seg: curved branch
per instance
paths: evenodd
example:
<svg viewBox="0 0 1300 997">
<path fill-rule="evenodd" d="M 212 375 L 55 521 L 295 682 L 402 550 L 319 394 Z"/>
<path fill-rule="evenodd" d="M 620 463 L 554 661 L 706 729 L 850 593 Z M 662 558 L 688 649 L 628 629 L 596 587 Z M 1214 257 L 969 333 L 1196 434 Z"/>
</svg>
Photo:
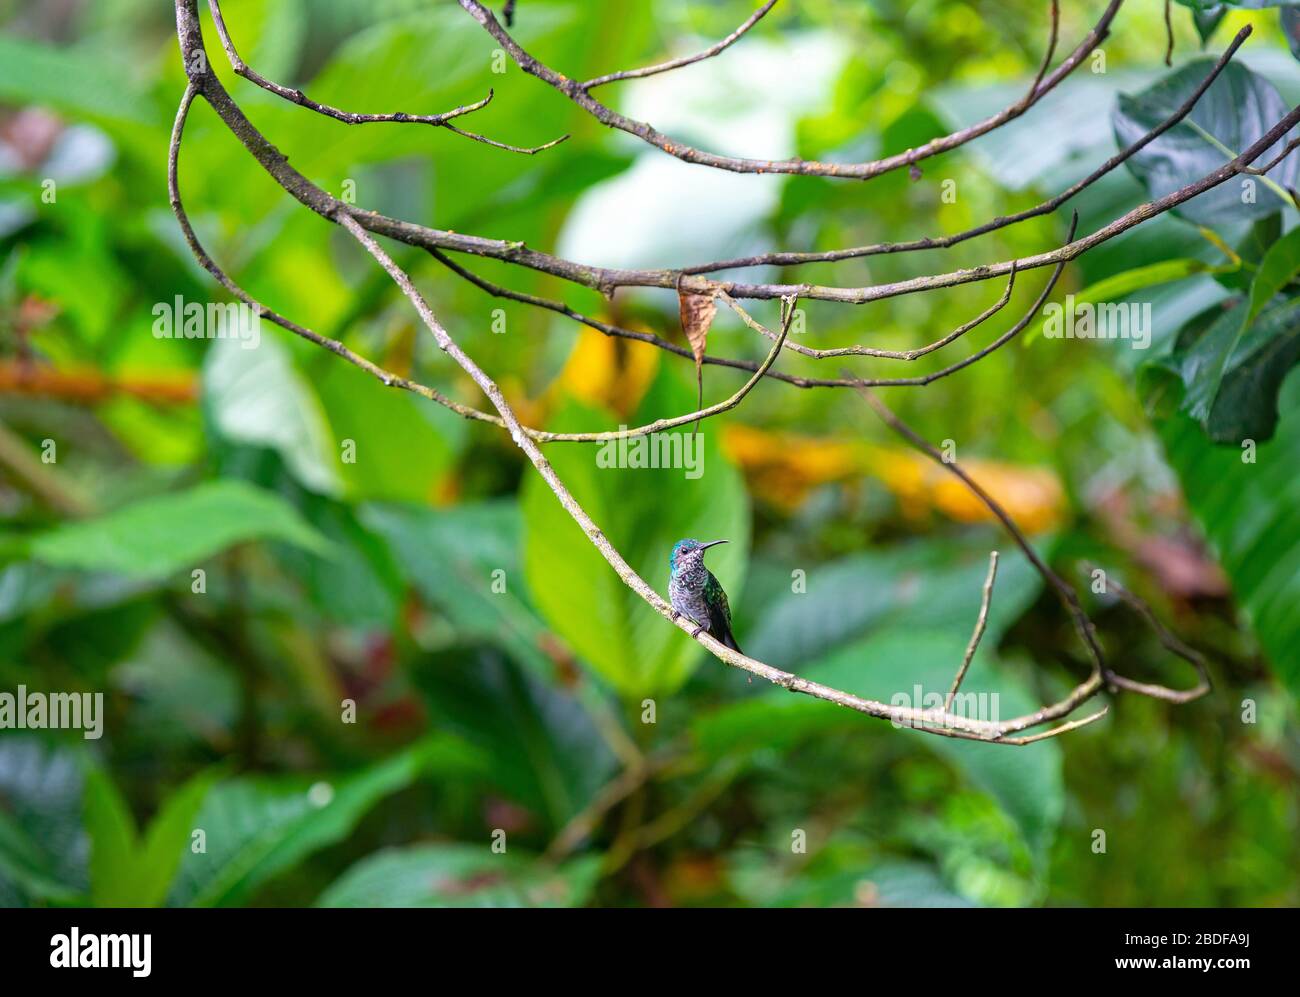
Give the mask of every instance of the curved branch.
<svg viewBox="0 0 1300 997">
<path fill-rule="evenodd" d="M 759 160 L 726 156 L 701 150 L 664 135 L 647 123 L 628 118 L 591 96 L 583 84 L 556 72 L 532 56 L 517 43 L 489 9 L 477 0 L 459 0 L 460 4 L 494 38 L 524 72 L 546 82 L 605 125 L 633 135 L 683 161 L 733 172 L 758 174 L 773 173 L 866 180 L 911 165 L 938 154 L 955 149 L 1020 116 L 1072 72 L 1107 37 L 1109 26 L 1124 0 L 1113 0 L 1086 38 L 1052 73 L 1046 76 L 1026 98 L 977 123 L 903 153 L 866 163 L 842 164 L 795 159 L 781 160 Z"/>
<path fill-rule="evenodd" d="M 1020 334 L 1039 312 L 1062 274 L 1066 262 L 1060 261 L 1048 281 L 1028 311 L 1009 329 L 987 346 L 958 361 L 939 370 L 915 377 L 899 378 L 853 378 L 844 373 L 851 386 L 859 389 L 875 387 L 922 387 L 964 369 L 996 351 Z M 737 304 L 728 298 L 724 298 L 751 327 L 759 328 L 769 338 L 774 334 L 764 329 Z M 1077 211 L 1073 216 L 1070 232 L 1071 238 L 1078 221 Z"/>
<path fill-rule="evenodd" d="M 495 283 L 467 269 L 437 249 L 428 249 L 429 253 L 449 270 L 490 295 L 551 311 L 564 316 L 605 335 L 645 343 L 684 359 L 693 360 L 693 353 L 687 348 L 649 332 L 623 328 L 579 312 L 562 302 L 510 289 Z M 806 378 L 770 369 L 766 376 L 805 389 L 820 387 L 852 387 L 856 382 L 838 378 Z M 703 364 L 721 366 L 738 370 L 757 371 L 760 365 L 756 362 L 705 354 Z M 765 329 L 765 333 L 771 339 L 775 334 Z"/>
<path fill-rule="evenodd" d="M 642 78 L 673 70 L 706 60 L 719 54 L 737 41 L 771 10 L 778 0 L 768 0 L 734 31 L 716 44 L 696 54 L 677 58 L 655 65 L 638 69 L 611 73 L 588 80 L 580 85 L 583 90 L 588 91 L 596 87 L 623 80 Z"/>
<path fill-rule="evenodd" d="M 635 572 L 573 496 L 521 425 L 497 385 L 450 337 L 404 271 L 391 259 L 358 221 L 345 211 L 336 218 L 389 274 L 415 309 L 442 349 L 452 357 L 493 402 L 515 443 L 525 454 L 567 512 L 622 580 L 658 613 L 690 635 L 721 660 L 784 688 L 896 723 L 943 736 L 1012 744 L 1018 741 L 1002 739 L 1064 715 L 1052 707 L 1011 721 L 993 722 L 969 718 L 939 710 L 891 706 L 798 677 L 729 648 L 674 613 L 670 605 Z"/>
<path fill-rule="evenodd" d="M 995 550 L 990 553 L 989 569 L 982 591 L 981 604 L 976 623 L 961 664 L 958 669 L 944 703 L 944 709 L 950 712 L 955 698 L 985 631 L 996 577 L 999 553 Z"/>
<path fill-rule="evenodd" d="M 255 85 L 292 103 L 333 119 L 349 124 L 383 123 L 424 124 L 444 128 L 469 139 L 514 153 L 533 155 L 559 144 L 569 138 L 567 134 L 550 142 L 534 147 L 519 147 L 500 142 L 450 124 L 451 120 L 485 107 L 493 99 L 494 93 L 491 89 L 485 98 L 439 114 L 419 115 L 402 112 L 386 113 L 357 113 L 347 111 L 309 99 L 302 90 L 286 87 L 263 76 L 248 66 L 238 54 L 225 24 L 219 0 L 208 0 L 208 5 L 219 39 L 234 72 Z"/>
<path fill-rule="evenodd" d="M 188 115 L 198 91 L 192 84 L 185 89 L 175 119 L 169 145 L 167 177 L 170 204 L 188 246 L 199 263 L 230 293 L 253 309 L 256 314 L 298 336 L 326 349 L 374 377 L 386 386 L 406 390 L 443 406 L 467 419 L 490 423 L 504 428 L 505 424 L 500 417 L 458 402 L 433 388 L 391 372 L 352 350 L 339 341 L 322 335 L 279 314 L 251 296 L 220 267 L 202 245 L 184 207 L 179 188 L 179 152 Z M 787 319 L 779 340 L 750 379 L 728 399 L 697 411 L 632 429 L 587 433 L 557 433 L 523 426 L 524 433 L 540 443 L 563 442 L 603 442 L 635 438 L 711 417 L 736 407 L 768 371 L 778 355 L 789 324 Z"/>
<path fill-rule="evenodd" d="M 1198 683 L 1189 690 L 1177 690 L 1158 684 L 1140 682 L 1111 672 L 1107 676 L 1107 681 L 1112 686 L 1178 704 L 1186 703 L 1201 697 L 1210 691 L 1211 685 L 1207 663 L 1203 655 L 1182 641 L 1165 627 L 1146 602 L 1131 592 L 1107 572 L 1104 576 L 1107 592 L 1112 591 L 1137 612 L 1151 628 L 1164 648 L 1191 664 L 1198 674 Z"/>
<path fill-rule="evenodd" d="M 182 44 L 185 67 L 191 81 L 226 124 L 276 182 L 307 207 L 330 220 L 342 209 L 358 220 L 368 231 L 425 249 L 440 248 L 500 259 L 554 275 L 609 294 L 617 287 L 656 287 L 705 294 L 724 291 L 736 298 L 766 299 L 792 297 L 859 303 L 1009 275 L 1012 269 L 1021 270 L 1070 260 L 1101 243 L 1220 184 L 1242 172 L 1300 121 L 1300 107 L 1295 108 L 1242 154 L 1191 185 L 1136 208 L 1091 235 L 1047 253 L 948 273 L 866 288 L 842 288 L 805 284 L 753 284 L 711 280 L 698 276 L 682 279 L 682 271 L 673 269 L 645 270 L 605 268 L 576 263 L 528 248 L 521 243 L 446 232 L 353 208 L 311 183 L 250 122 L 213 73 L 195 55 L 202 51 L 202 35 L 197 32 Z"/>
<path fill-rule="evenodd" d="M 828 349 L 816 349 L 792 343 L 787 348 L 802 355 L 817 359 L 851 356 L 863 356 L 908 361 L 912 361 L 944 347 L 978 326 L 1003 308 L 1009 301 L 1015 282 L 1015 273 L 1013 268 L 1003 294 L 995 303 L 975 317 L 940 339 L 926 346 L 907 351 L 893 351 L 876 349 L 859 345 Z M 735 300 L 722 291 L 719 296 L 735 311 L 748 326 L 768 338 L 773 338 L 775 334 L 754 320 Z"/>
<path fill-rule="evenodd" d="M 815 263 L 830 263 L 873 256 L 946 248 L 1032 218 L 1049 214 L 1118 167 L 1180 122 L 1190 113 L 1253 31 L 1247 24 L 1236 35 L 1198 86 L 1170 116 L 1129 145 L 1108 159 L 1090 174 L 1056 195 L 1030 208 L 1005 216 L 1000 216 L 955 234 L 893 243 L 882 243 L 818 252 L 774 252 L 702 263 L 685 268 L 682 272 L 692 275 L 707 274 L 725 270 L 762 266 L 793 266 Z M 1285 152 L 1261 171 L 1266 172 L 1285 156 Z M 1255 173 L 1255 168 L 1247 167 L 1242 172 Z"/>
</svg>

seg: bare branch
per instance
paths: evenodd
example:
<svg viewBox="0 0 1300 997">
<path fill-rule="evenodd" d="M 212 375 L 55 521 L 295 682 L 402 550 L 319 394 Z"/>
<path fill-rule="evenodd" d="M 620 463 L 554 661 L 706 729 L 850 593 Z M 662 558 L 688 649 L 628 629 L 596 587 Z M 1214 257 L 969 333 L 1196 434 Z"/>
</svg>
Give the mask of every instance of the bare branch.
<svg viewBox="0 0 1300 997">
<path fill-rule="evenodd" d="M 684 359 L 693 360 L 693 353 L 688 349 L 649 332 L 623 328 L 576 311 L 562 302 L 512 290 L 495 283 L 469 270 L 437 249 L 429 249 L 430 255 L 459 276 L 492 296 L 514 301 L 554 312 L 608 336 L 643 342 Z M 770 369 L 767 376 L 800 388 L 829 387 L 851 387 L 855 382 L 837 378 L 806 378 Z M 738 370 L 757 371 L 760 366 L 757 362 L 705 354 L 703 364 L 722 366 Z M 769 338 L 774 338 L 776 334 L 759 326 Z"/>
<path fill-rule="evenodd" d="M 1064 268 L 1064 260 L 1056 266 L 1050 278 L 1028 311 L 1009 329 L 987 346 L 958 361 L 936 371 L 914 377 L 898 378 L 851 378 L 846 371 L 845 376 L 853 387 L 859 388 L 878 387 L 921 387 L 966 368 L 1001 348 L 1021 333 L 1038 313 L 1052 291 Z M 736 304 L 728 298 L 723 298 L 753 327 L 763 329 Z M 1070 232 L 1071 238 L 1078 220 L 1077 211 L 1073 217 Z M 764 334 L 770 338 L 773 334 L 764 329 Z"/>
<path fill-rule="evenodd" d="M 1246 25 L 1237 34 L 1199 85 L 1170 116 L 1112 157 L 1087 176 L 1053 197 L 1035 206 L 1007 216 L 1001 216 L 953 235 L 890 243 L 881 243 L 821 252 L 774 252 L 693 265 L 682 271 L 688 274 L 707 274 L 725 270 L 761 266 L 793 266 L 814 263 L 828 263 L 880 255 L 949 248 L 960 243 L 1032 218 L 1050 213 L 1108 174 L 1180 122 L 1188 115 L 1252 32 L 1251 25 Z M 1265 173 L 1284 158 L 1289 149 L 1263 169 Z M 1255 168 L 1244 168 L 1242 172 L 1253 173 Z"/>
<path fill-rule="evenodd" d="M 802 355 L 817 359 L 850 356 L 864 356 L 908 361 L 912 361 L 946 346 L 981 324 L 1004 307 L 1009 300 L 1014 286 L 1015 275 L 1013 270 L 1008 280 L 1007 286 L 999 300 L 975 317 L 940 339 L 926 346 L 907 351 L 893 351 L 876 349 L 858 345 L 828 349 L 818 349 L 806 347 L 801 344 L 790 343 L 787 348 Z M 749 327 L 770 339 L 775 336 L 772 332 L 757 322 L 728 294 L 721 292 L 718 296 L 733 309 Z"/>
<path fill-rule="evenodd" d="M 961 664 L 955 676 L 950 690 L 945 699 L 944 706 L 945 711 L 951 711 L 953 702 L 985 631 L 998 564 L 998 551 L 991 551 L 988 573 L 982 591 L 981 604 L 976 623 Z"/>
<path fill-rule="evenodd" d="M 338 341 L 315 332 L 277 313 L 252 297 L 220 267 L 201 244 L 185 210 L 179 188 L 179 152 L 188 115 L 197 92 L 191 84 L 184 93 L 176 117 L 169 146 L 168 181 L 170 204 L 189 248 L 201 265 L 234 296 L 248 305 L 261 317 L 331 352 L 381 381 L 385 386 L 400 388 L 437 403 L 470 420 L 486 422 L 505 428 L 500 417 L 458 402 L 433 388 L 386 370 Z M 603 442 L 647 435 L 711 417 L 736 407 L 767 373 L 778 355 L 788 327 L 787 319 L 780 338 L 749 380 L 727 400 L 675 418 L 662 419 L 634 429 L 587 433 L 558 433 L 523 426 L 524 432 L 537 442 Z"/>
<path fill-rule="evenodd" d="M 725 156 L 698 149 L 664 135 L 647 123 L 628 118 L 592 97 L 582 83 L 572 80 L 541 63 L 518 44 L 490 10 L 477 0 L 458 0 L 461 4 L 505 50 L 522 70 L 550 85 L 605 125 L 627 132 L 683 161 L 739 173 L 776 173 L 867 180 L 959 147 L 1020 116 L 1072 72 L 1107 37 L 1109 26 L 1124 0 L 1113 0 L 1089 34 L 1060 66 L 1040 82 L 1027 100 L 1022 100 L 980 122 L 929 142 L 919 148 L 868 163 L 844 164 L 793 159 L 783 160 L 759 160 Z"/>
<path fill-rule="evenodd" d="M 868 288 L 831 288 L 814 285 L 747 284 L 708 280 L 698 276 L 682 280 L 682 270 L 638 270 L 605 268 L 576 263 L 526 248 L 522 243 L 484 238 L 437 230 L 348 206 L 308 181 L 248 120 L 218 80 L 194 54 L 202 50 L 201 35 L 196 35 L 185 64 L 190 80 L 266 171 L 295 198 L 327 219 L 345 209 L 371 232 L 427 249 L 440 248 L 496 258 L 552 274 L 610 294 L 615 288 L 635 286 L 673 288 L 708 294 L 723 290 L 733 297 L 765 299 L 790 296 L 858 303 L 1008 275 L 1013 267 L 1018 270 L 1072 260 L 1085 251 L 1235 176 L 1280 140 L 1300 119 L 1300 107 L 1292 110 L 1263 137 L 1235 159 L 1192 184 L 1155 201 L 1137 207 L 1099 231 L 1049 253 L 991 265 Z"/>
<path fill-rule="evenodd" d="M 1164 64 L 1168 67 L 1172 65 L 1172 57 L 1174 49 L 1174 39 L 1171 8 L 1172 4 L 1172 0 L 1165 0 L 1164 5 L 1164 25 L 1166 30 L 1167 42 L 1164 58 Z"/>
<path fill-rule="evenodd" d="M 1209 692 L 1211 688 L 1207 662 L 1202 654 L 1189 646 L 1168 630 L 1151 609 L 1147 603 L 1130 591 L 1108 573 L 1105 573 L 1106 591 L 1112 591 L 1137 612 L 1152 629 L 1160 642 L 1167 650 L 1191 664 L 1197 673 L 1199 681 L 1193 688 L 1186 690 L 1174 690 L 1162 685 L 1139 682 L 1111 672 L 1107 674 L 1107 681 L 1112 686 L 1169 702 L 1181 704 L 1197 699 Z"/>
<path fill-rule="evenodd" d="M 714 57 L 732 45 L 764 17 L 778 0 L 768 0 L 734 31 L 716 44 L 694 55 L 682 57 L 644 68 L 611 73 L 591 79 L 581 84 L 582 89 L 586 91 L 612 82 L 630 79 L 643 78 L 680 68 Z"/>
<path fill-rule="evenodd" d="M 208 0 L 209 9 L 221 44 L 235 73 L 258 86 L 290 102 L 347 124 L 383 123 L 422 124 L 441 127 L 467 138 L 511 152 L 532 155 L 561 143 L 568 138 L 567 134 L 540 146 L 522 147 L 505 144 L 451 124 L 451 120 L 485 107 L 494 98 L 491 89 L 485 98 L 438 114 L 419 115 L 402 112 L 372 114 L 350 112 L 309 99 L 302 90 L 287 87 L 266 78 L 247 65 L 238 54 L 225 24 L 219 0 Z"/>
<path fill-rule="evenodd" d="M 1051 63 L 1059 38 L 1059 0 L 1051 0 L 1050 9 L 1051 26 L 1048 46 L 1034 80 L 1025 96 L 1021 102 L 1021 110 L 1027 109 L 1033 102 L 1043 79 Z"/>
<path fill-rule="evenodd" d="M 636 573 L 571 494 L 519 422 L 496 384 L 451 338 L 408 277 L 350 214 L 341 211 L 337 219 L 386 270 L 413 306 L 442 349 L 458 363 L 492 401 L 515 442 L 533 464 L 562 505 L 622 580 L 650 605 L 686 633 L 696 630 L 683 618 L 675 618 L 669 604 Z M 944 736 L 997 742 L 1008 735 L 1028 729 L 1070 712 L 1057 712 L 1061 704 L 1012 721 L 995 722 L 972 719 L 940 711 L 886 705 L 795 676 L 728 648 L 701 630 L 691 634 L 718 658 L 789 690 L 799 692 L 884 719 Z"/>
</svg>

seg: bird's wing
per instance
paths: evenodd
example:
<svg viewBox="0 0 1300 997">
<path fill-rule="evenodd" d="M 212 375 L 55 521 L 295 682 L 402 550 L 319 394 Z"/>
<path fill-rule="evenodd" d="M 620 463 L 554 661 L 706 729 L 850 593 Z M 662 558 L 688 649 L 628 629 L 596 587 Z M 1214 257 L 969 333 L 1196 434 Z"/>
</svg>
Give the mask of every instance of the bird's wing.
<svg viewBox="0 0 1300 997">
<path fill-rule="evenodd" d="M 705 588 L 706 603 L 709 608 L 710 619 L 708 629 L 711 634 L 723 644 L 739 652 L 741 652 L 732 632 L 731 616 L 729 604 L 725 591 L 710 571 Z"/>
</svg>

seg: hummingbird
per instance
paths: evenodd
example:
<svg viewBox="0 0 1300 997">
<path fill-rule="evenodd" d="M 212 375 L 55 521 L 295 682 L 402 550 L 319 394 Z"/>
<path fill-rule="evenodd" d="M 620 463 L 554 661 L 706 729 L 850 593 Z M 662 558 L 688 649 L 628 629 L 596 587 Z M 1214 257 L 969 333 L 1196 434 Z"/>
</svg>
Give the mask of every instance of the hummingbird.
<svg viewBox="0 0 1300 997">
<path fill-rule="evenodd" d="M 675 544 L 670 555 L 670 571 L 669 590 L 674 620 L 683 615 L 697 625 L 691 637 L 697 637 L 701 631 L 706 631 L 725 646 L 742 653 L 732 633 L 731 615 L 727 596 L 718 580 L 703 564 L 704 553 L 711 547 L 728 542 L 724 540 L 702 542 L 692 539 L 682 539 Z"/>
</svg>

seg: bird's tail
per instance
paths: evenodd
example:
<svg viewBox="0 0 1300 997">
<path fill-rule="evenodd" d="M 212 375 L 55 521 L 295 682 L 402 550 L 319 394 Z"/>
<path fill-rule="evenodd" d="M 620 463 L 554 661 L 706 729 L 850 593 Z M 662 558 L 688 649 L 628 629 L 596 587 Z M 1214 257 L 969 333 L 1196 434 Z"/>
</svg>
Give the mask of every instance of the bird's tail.
<svg viewBox="0 0 1300 997">
<path fill-rule="evenodd" d="M 721 641 L 725 646 L 743 655 L 743 652 L 729 628 L 723 635 Z"/>
</svg>

